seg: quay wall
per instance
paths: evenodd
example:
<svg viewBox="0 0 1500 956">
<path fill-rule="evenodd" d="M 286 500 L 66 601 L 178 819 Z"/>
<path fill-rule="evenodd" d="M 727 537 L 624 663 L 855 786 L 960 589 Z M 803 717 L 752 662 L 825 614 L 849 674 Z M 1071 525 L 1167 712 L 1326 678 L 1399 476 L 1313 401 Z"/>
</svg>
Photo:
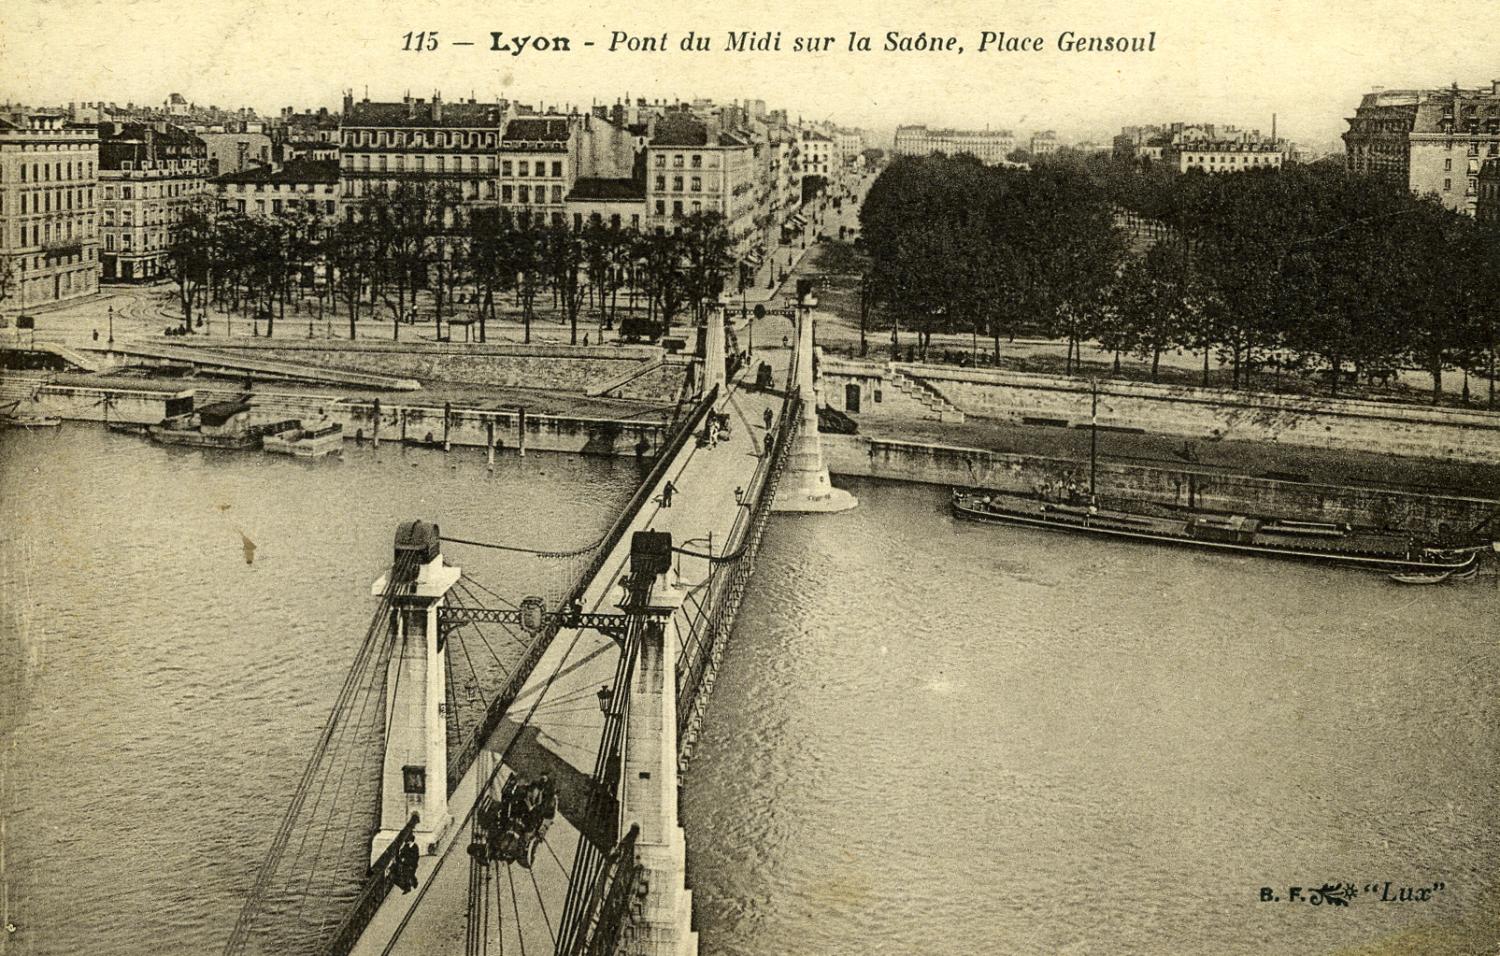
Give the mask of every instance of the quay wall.
<svg viewBox="0 0 1500 956">
<path fill-rule="evenodd" d="M 660 421 L 628 419 L 624 420 L 536 414 L 514 409 L 496 410 L 416 403 L 379 401 L 378 406 L 378 440 L 429 445 L 485 448 L 491 445 L 498 451 L 520 449 L 585 454 L 649 457 L 659 452 L 666 427 Z M 323 419 L 343 425 L 345 440 L 374 440 L 377 436 L 377 402 L 367 399 L 339 399 L 309 395 L 256 393 L 256 417 L 270 419 L 298 417 L 310 424 Z"/>
<path fill-rule="evenodd" d="M 1304 520 L 1338 522 L 1426 534 L 1448 531 L 1465 532 L 1500 515 L 1500 500 L 1425 494 L 1378 488 L 1282 481 L 1197 469 L 1153 467 L 1101 460 L 1098 465 L 1096 485 L 1102 506 L 1110 507 L 1143 501 L 1157 506 L 1271 515 Z M 1087 488 L 1089 468 L 1087 461 L 825 433 L 821 436 L 824 458 L 832 474 L 1030 493 L 1046 485 L 1065 485 L 1070 481 Z"/>
<path fill-rule="evenodd" d="M 517 410 L 494 410 L 454 406 L 447 408 L 412 402 L 391 403 L 379 402 L 379 440 L 481 448 L 493 445 L 497 451 L 524 449 L 582 454 L 652 457 L 660 450 L 666 428 L 662 421 L 531 414 Z M 156 424 L 168 415 L 168 401 L 176 401 L 184 412 L 194 406 L 195 390 L 181 390 L 48 384 L 42 378 L 0 377 L 0 405 L 19 400 L 19 411 L 77 421 L 146 424 Z M 346 440 L 373 440 L 376 436 L 376 403 L 372 400 L 356 400 L 306 394 L 269 392 L 255 394 L 253 415 L 258 422 L 298 417 L 310 425 L 325 422 L 342 424 Z M 199 395 L 197 403 L 220 396 Z"/>
<path fill-rule="evenodd" d="M 396 377 L 414 378 L 425 383 L 443 383 L 583 392 L 617 378 L 661 356 L 660 349 L 635 346 L 580 347 L 544 344 L 533 345 L 460 343 L 348 342 L 333 346 L 315 340 L 304 342 L 249 343 L 240 341 L 200 343 L 222 354 L 241 352 L 254 357 L 322 365 Z M 632 384 L 630 397 L 669 402 L 676 398 L 684 368 L 674 365 L 660 375 L 647 375 Z"/>
<path fill-rule="evenodd" d="M 1467 409 L 1105 381 L 1098 388 L 1098 422 L 1101 427 L 1143 431 L 1198 440 L 1239 440 L 1500 465 L 1500 412 Z M 860 406 L 854 417 L 886 421 L 938 417 L 898 388 L 898 375 L 919 380 L 968 417 L 1018 424 L 1088 425 L 1092 410 L 1092 392 L 1088 381 L 1008 372 L 901 363 L 875 363 L 828 358 L 820 364 L 823 401 L 847 413 L 856 400 Z"/>
<path fill-rule="evenodd" d="M 193 396 L 193 390 L 82 386 L 46 384 L 44 380 L 22 377 L 0 377 L 0 405 L 18 402 L 17 410 L 23 414 L 55 417 L 69 420 L 108 423 L 154 424 L 167 417 L 169 401 L 188 408 Z"/>
</svg>

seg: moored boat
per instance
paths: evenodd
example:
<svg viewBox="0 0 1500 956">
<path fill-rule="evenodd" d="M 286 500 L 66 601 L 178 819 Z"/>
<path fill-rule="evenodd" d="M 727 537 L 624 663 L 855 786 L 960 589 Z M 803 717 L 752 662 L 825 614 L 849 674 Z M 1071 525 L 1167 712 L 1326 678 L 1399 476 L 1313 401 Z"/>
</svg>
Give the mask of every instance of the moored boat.
<svg viewBox="0 0 1500 956">
<path fill-rule="evenodd" d="M 1272 557 L 1361 568 L 1393 574 L 1450 574 L 1478 567 L 1478 548 L 1445 549 L 1421 545 L 1408 535 L 1327 526 L 1315 534 L 1282 520 L 1264 520 L 1250 515 L 1196 514 L 1166 516 L 1101 508 L 1097 505 L 1047 501 L 1040 497 L 992 492 L 967 492 L 954 489 L 951 506 L 955 516 L 966 520 L 1062 530 L 1090 535 L 1232 553 Z"/>
<path fill-rule="evenodd" d="M 263 449 L 270 453 L 285 454 L 297 457 L 319 457 L 340 452 L 343 444 L 342 426 L 336 422 L 322 427 L 310 429 L 302 427 L 264 436 Z"/>
<path fill-rule="evenodd" d="M 23 415 L 14 414 L 0 415 L 0 427 L 31 429 L 62 426 L 62 418 L 51 416 Z"/>
</svg>

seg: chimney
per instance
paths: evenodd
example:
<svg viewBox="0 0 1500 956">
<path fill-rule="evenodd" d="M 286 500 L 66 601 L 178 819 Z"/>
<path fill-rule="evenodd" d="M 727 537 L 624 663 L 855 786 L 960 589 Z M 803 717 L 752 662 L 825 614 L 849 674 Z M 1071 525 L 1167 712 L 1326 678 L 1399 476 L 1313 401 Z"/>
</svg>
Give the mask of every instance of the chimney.
<svg viewBox="0 0 1500 956">
<path fill-rule="evenodd" d="M 352 111 L 354 101 L 353 96 L 352 89 L 345 91 L 342 104 L 343 110 L 343 115 L 347 118 Z"/>
<path fill-rule="evenodd" d="M 432 119 L 435 124 L 440 123 L 442 118 L 442 104 L 440 91 L 434 91 L 432 102 Z"/>
<path fill-rule="evenodd" d="M 1500 96 L 1500 79 L 1492 80 L 1492 94 L 1496 96 Z"/>
</svg>

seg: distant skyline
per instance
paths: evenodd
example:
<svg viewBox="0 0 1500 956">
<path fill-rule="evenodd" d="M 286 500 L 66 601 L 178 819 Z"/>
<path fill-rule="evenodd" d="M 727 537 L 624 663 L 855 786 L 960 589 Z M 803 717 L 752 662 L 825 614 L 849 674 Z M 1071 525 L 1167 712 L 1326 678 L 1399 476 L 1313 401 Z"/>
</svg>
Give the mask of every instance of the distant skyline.
<svg viewBox="0 0 1500 956">
<path fill-rule="evenodd" d="M 511 98 L 538 106 L 580 106 L 629 96 L 655 99 L 758 99 L 806 118 L 889 132 L 900 124 L 1010 129 L 1019 136 L 1051 128 L 1067 140 L 1108 137 L 1123 125 L 1180 120 L 1224 123 L 1270 131 L 1273 112 L 1282 137 L 1308 144 L 1336 144 L 1361 96 L 1377 87 L 1480 86 L 1500 77 L 1500 48 L 1491 25 L 1495 5 L 1483 0 L 1428 0 L 1416 18 L 1410 3 L 1249 0 L 1202 10 L 1160 1 L 1057 0 L 1044 9 L 1018 3 L 979 5 L 942 0 L 921 3 L 787 2 L 699 11 L 654 0 L 607 0 L 589 5 L 519 0 L 496 8 L 320 0 L 9 0 L 0 10 L 0 99 L 42 105 L 98 100 L 159 104 L 174 91 L 201 105 L 248 106 L 271 116 L 285 106 L 335 108 L 345 87 L 379 100 L 413 96 Z M 798 35 L 834 35 L 834 53 L 720 53 L 728 32 L 780 30 L 785 51 Z M 1156 35 L 1156 53 L 1064 53 L 1052 48 L 1063 30 L 1082 35 Z M 878 48 L 886 30 L 952 34 L 965 53 L 883 53 Z M 492 53 L 488 49 L 490 32 L 571 37 L 572 53 Z M 978 53 L 981 30 L 1044 38 L 1048 49 L 1040 53 Z M 669 38 L 670 50 L 659 53 L 607 53 L 612 30 Z M 436 52 L 403 52 L 404 33 L 437 30 L 441 44 Z M 715 52 L 687 54 L 677 47 L 689 29 L 712 40 Z M 851 29 L 874 37 L 876 52 L 845 52 Z"/>
</svg>

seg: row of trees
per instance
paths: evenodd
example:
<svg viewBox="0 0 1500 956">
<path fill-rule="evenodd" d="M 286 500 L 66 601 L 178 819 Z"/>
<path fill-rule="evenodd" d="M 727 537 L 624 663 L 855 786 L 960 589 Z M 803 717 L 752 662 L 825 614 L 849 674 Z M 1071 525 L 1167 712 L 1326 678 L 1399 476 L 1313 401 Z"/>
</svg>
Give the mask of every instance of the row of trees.
<svg viewBox="0 0 1500 956">
<path fill-rule="evenodd" d="M 590 302 L 602 327 L 614 327 L 623 294 L 632 313 L 638 297 L 644 301 L 647 321 L 667 335 L 675 318 L 690 310 L 696 319 L 720 295 L 733 268 L 730 237 L 721 215 L 710 212 L 685 216 L 674 231 L 644 233 L 595 221 L 578 228 L 513 214 L 500 207 L 467 207 L 454 192 L 419 181 L 364 196 L 345 219 L 334 222 L 300 210 L 267 217 L 197 210 L 184 216 L 168 254 L 187 329 L 192 329 L 194 310 L 205 303 L 265 320 L 268 336 L 288 305 L 311 293 L 318 306 L 344 314 L 352 339 L 362 318 L 388 313 L 398 340 L 401 323 L 415 315 L 419 296 L 427 296 L 439 335 L 445 319 L 461 316 L 477 323 L 481 342 L 501 303 L 510 296 L 520 312 L 526 342 L 544 296 L 578 342 L 580 312 Z"/>
<path fill-rule="evenodd" d="M 1070 342 L 1069 361 L 1090 330 L 1090 321 L 1114 277 L 1125 246 L 1104 193 L 1089 177 L 1071 169 L 1046 167 L 1028 171 L 986 167 L 969 157 L 934 157 L 896 159 L 871 185 L 861 210 L 861 233 L 872 262 L 868 293 L 894 316 L 906 316 L 926 346 L 934 332 L 970 332 L 992 339 L 998 362 L 1001 340 L 1040 323 L 1044 331 Z"/>
<path fill-rule="evenodd" d="M 988 334 L 995 342 L 1024 328 L 1069 341 L 1069 368 L 1083 339 L 1150 362 L 1154 381 L 1164 352 L 1182 349 L 1202 352 L 1205 385 L 1214 355 L 1231 369 L 1232 385 L 1247 385 L 1252 369 L 1323 368 L 1335 392 L 1350 371 L 1386 375 L 1400 367 L 1420 367 L 1431 374 L 1435 401 L 1448 369 L 1489 375 L 1491 404 L 1500 321 L 1500 232 L 1384 180 L 1350 175 L 1331 163 L 1229 174 L 1174 173 L 1099 160 L 1041 165 L 1031 170 L 991 169 L 960 157 L 897 161 L 872 187 L 862 215 L 863 233 L 873 260 L 875 292 L 884 303 L 927 328 Z M 1166 238 L 1132 255 L 1115 221 L 1123 210 L 1166 224 Z"/>
</svg>

